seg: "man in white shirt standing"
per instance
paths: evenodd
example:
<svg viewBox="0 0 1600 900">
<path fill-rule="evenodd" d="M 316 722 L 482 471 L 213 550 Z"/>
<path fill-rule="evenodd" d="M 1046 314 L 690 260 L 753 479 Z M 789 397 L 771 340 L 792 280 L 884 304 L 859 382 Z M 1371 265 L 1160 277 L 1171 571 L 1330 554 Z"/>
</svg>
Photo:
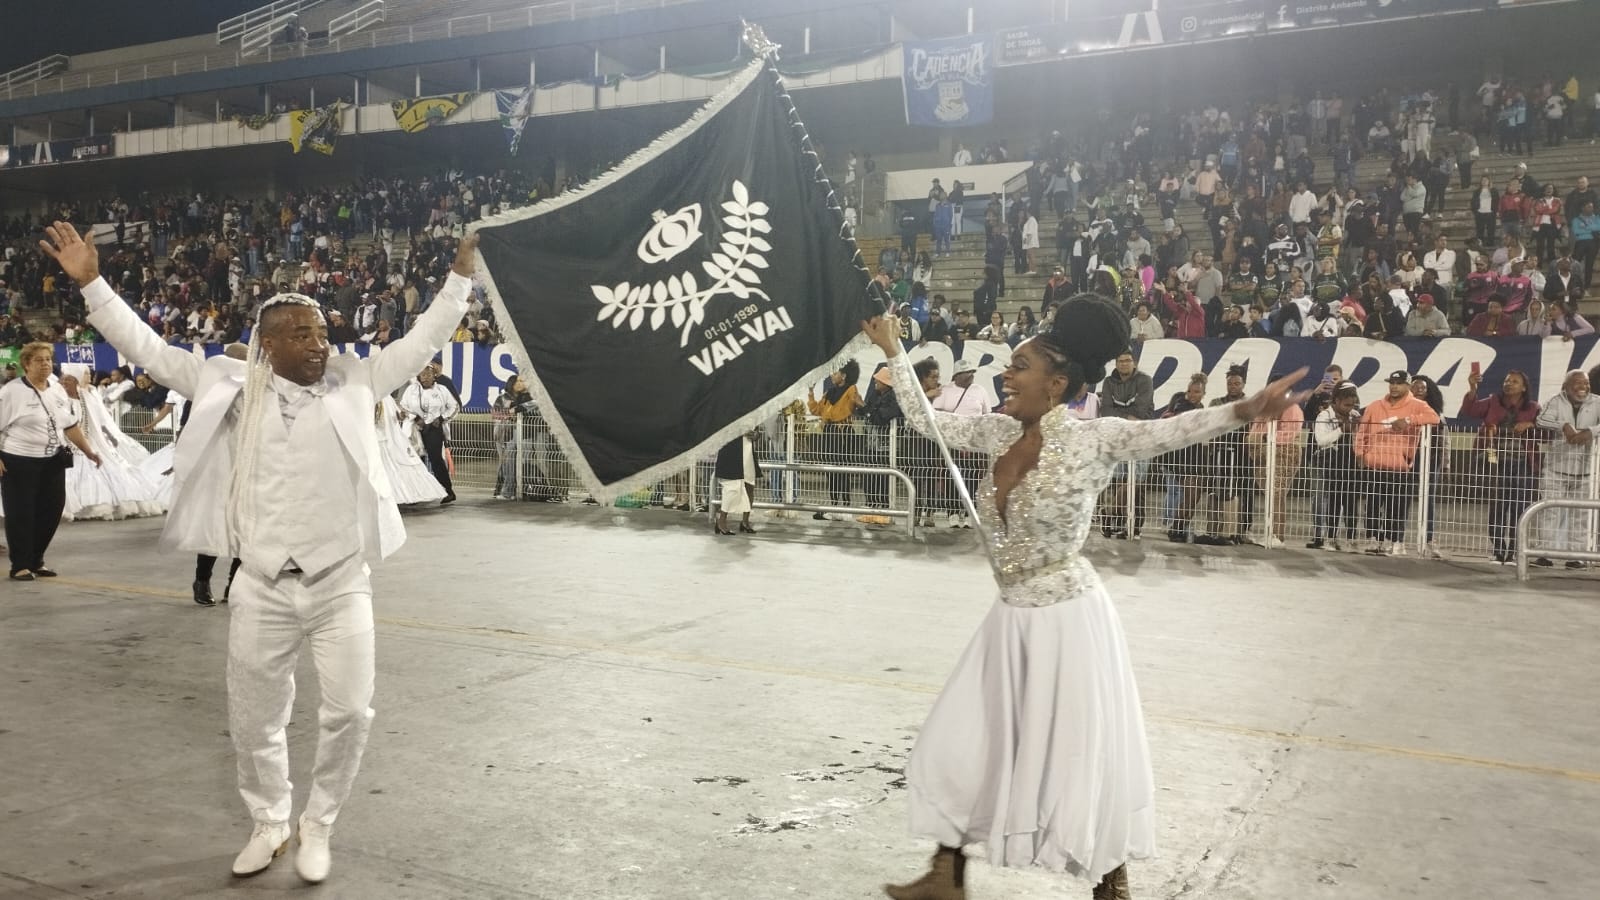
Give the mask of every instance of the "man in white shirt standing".
<svg viewBox="0 0 1600 900">
<path fill-rule="evenodd" d="M 351 790 L 371 728 L 374 675 L 374 632 L 369 565 L 391 554 L 404 541 L 404 531 L 379 454 L 373 411 L 378 399 L 400 386 L 441 348 L 464 310 L 475 260 L 476 237 L 463 240 L 446 285 L 410 333 L 370 359 L 331 354 L 322 315 L 314 300 L 282 293 L 263 304 L 247 362 L 221 355 L 205 359 L 164 343 L 99 276 L 97 251 L 68 224 L 56 222 L 40 246 L 80 285 L 95 328 L 125 356 L 195 404 L 184 438 L 176 446 L 172 503 L 161 541 L 166 549 L 240 558 L 243 564 L 234 585 L 228 659 L 229 730 L 237 753 L 237 786 L 254 822 L 253 834 L 232 865 L 235 876 L 256 875 L 288 848 L 292 797 L 286 731 L 293 705 L 295 665 L 302 646 L 309 644 L 320 684 L 319 737 L 307 806 L 299 821 L 295 867 L 304 880 L 317 884 L 330 874 L 330 829 Z"/>
<path fill-rule="evenodd" d="M 1037 275 L 1035 261 L 1036 251 L 1040 248 L 1039 229 L 1039 223 L 1033 211 L 1029 208 L 1022 229 L 1022 245 L 1026 259 L 1026 275 Z"/>
<path fill-rule="evenodd" d="M 939 394 L 931 400 L 932 407 L 937 411 L 967 416 L 980 416 L 989 412 L 991 401 L 986 391 L 975 383 L 977 366 L 965 359 L 955 361 L 952 381 L 942 387 Z M 961 472 L 969 497 L 975 496 L 978 483 L 984 470 L 984 461 L 981 455 L 966 451 L 952 450 L 952 456 Z M 971 528 L 965 505 L 957 501 L 955 510 L 949 513 L 950 527 Z M 954 497 L 953 491 L 947 495 Z"/>
<path fill-rule="evenodd" d="M 1313 213 L 1318 203 L 1318 196 L 1301 180 L 1296 183 L 1295 193 L 1291 195 L 1288 207 L 1289 215 L 1292 223 L 1310 225 Z"/>
<path fill-rule="evenodd" d="M 1437 278 L 1437 284 L 1453 295 L 1457 254 L 1449 248 L 1446 238 L 1443 234 L 1436 236 L 1433 249 L 1424 255 L 1422 263 L 1424 269 L 1432 270 Z"/>
<path fill-rule="evenodd" d="M 953 157 L 953 166 L 964 166 L 972 165 L 972 153 L 962 144 L 958 143 L 956 151 Z"/>
<path fill-rule="evenodd" d="M 444 450 L 448 436 L 448 424 L 460 411 L 459 403 L 444 385 L 437 382 L 438 373 L 431 364 L 422 369 L 416 380 L 406 386 L 399 399 L 400 408 L 415 418 L 432 473 L 447 493 L 440 505 L 453 503 L 456 499 Z"/>
</svg>

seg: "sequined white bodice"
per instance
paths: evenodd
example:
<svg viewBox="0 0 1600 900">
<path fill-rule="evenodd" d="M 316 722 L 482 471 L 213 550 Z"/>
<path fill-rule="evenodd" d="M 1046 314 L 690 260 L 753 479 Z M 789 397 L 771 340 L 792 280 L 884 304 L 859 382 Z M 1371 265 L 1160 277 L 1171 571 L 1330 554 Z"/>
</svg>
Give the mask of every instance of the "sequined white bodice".
<svg viewBox="0 0 1600 900">
<path fill-rule="evenodd" d="M 990 467 L 974 498 L 983 534 L 990 546 L 1004 602 L 1014 606 L 1046 606 L 1072 598 L 1098 581 L 1092 565 L 1081 555 L 1098 498 L 1118 462 L 1148 458 L 1215 437 L 1239 426 L 1236 409 L 1227 406 L 1181 414 L 1168 419 L 1133 421 L 1117 418 L 1078 420 L 1060 405 L 1042 419 L 1043 443 L 1037 467 L 1027 473 L 1009 492 L 1004 520 L 997 509 L 993 464 L 1022 434 L 1021 424 L 1004 415 L 960 416 L 935 411 L 930 420 L 926 404 L 910 401 L 920 389 L 907 354 L 901 354 L 891 366 L 896 391 L 906 399 L 900 405 L 912 427 L 927 433 L 936 427 L 951 448 L 987 453 Z"/>
</svg>

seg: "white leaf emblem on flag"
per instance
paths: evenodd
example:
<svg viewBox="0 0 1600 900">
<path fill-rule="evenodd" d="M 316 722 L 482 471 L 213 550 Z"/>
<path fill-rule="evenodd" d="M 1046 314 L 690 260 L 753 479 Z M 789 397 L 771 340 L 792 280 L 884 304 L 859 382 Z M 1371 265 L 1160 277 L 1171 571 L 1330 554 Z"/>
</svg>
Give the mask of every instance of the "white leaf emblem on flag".
<svg viewBox="0 0 1600 900">
<path fill-rule="evenodd" d="M 597 321 L 611 320 L 613 328 L 637 330 L 647 322 L 652 332 L 669 322 L 680 331 L 680 346 L 687 346 L 692 329 L 704 321 L 706 302 L 723 293 L 739 299 L 758 298 L 772 300 L 761 288 L 761 271 L 770 265 L 762 253 L 772 251 L 770 242 L 757 235 L 771 233 L 772 227 L 766 218 L 771 208 L 764 202 L 751 200 L 748 188 L 736 179 L 731 186 L 732 199 L 721 204 L 724 233 L 716 249 L 698 265 L 712 281 L 702 290 L 691 271 L 686 270 L 646 285 L 591 285 L 591 290 L 601 306 Z M 668 216 L 660 210 L 653 215 L 654 223 L 639 244 L 638 257 L 648 264 L 670 262 L 702 239 L 702 207 L 696 203 Z"/>
</svg>

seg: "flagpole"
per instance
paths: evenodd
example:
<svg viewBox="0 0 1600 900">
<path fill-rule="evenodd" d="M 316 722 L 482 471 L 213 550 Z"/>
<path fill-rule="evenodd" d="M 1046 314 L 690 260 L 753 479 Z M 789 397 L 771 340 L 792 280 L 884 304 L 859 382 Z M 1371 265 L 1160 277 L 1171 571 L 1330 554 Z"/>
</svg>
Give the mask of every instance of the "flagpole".
<svg viewBox="0 0 1600 900">
<path fill-rule="evenodd" d="M 967 488 L 964 477 L 938 426 L 936 413 L 925 391 L 918 390 L 916 402 L 920 405 L 924 416 L 930 424 L 930 429 L 924 436 L 930 438 L 937 447 L 954 484 L 963 507 L 967 512 L 979 534 L 980 543 L 994 572 L 998 575 L 1000 571 L 989 537 L 989 528 L 978 514 L 974 500 Z M 890 316 L 894 314 L 889 300 L 880 300 L 885 306 L 882 316 Z M 910 515 L 915 517 L 917 510 L 911 509 Z"/>
</svg>

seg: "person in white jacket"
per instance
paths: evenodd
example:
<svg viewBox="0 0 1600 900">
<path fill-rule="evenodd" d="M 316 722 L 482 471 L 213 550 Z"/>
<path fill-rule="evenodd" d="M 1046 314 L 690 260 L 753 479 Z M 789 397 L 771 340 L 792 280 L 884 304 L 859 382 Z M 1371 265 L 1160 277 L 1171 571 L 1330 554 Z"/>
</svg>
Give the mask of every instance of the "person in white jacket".
<svg viewBox="0 0 1600 900">
<path fill-rule="evenodd" d="M 1130 320 L 1131 341 L 1137 344 L 1147 340 L 1158 340 L 1164 338 L 1164 329 L 1160 320 L 1151 315 L 1150 305 L 1146 302 L 1141 302 L 1135 305 L 1135 315 Z"/>
<path fill-rule="evenodd" d="M 1318 204 L 1318 196 L 1302 181 L 1296 183 L 1296 189 L 1289 199 L 1288 211 L 1292 224 L 1311 224 L 1313 214 Z"/>
<path fill-rule="evenodd" d="M 286 730 L 293 709 L 295 664 L 303 646 L 311 650 L 320 686 L 319 736 L 307 805 L 299 821 L 295 866 L 302 879 L 315 884 L 329 876 L 331 827 L 351 791 L 372 725 L 375 651 L 370 567 L 403 544 L 404 531 L 380 458 L 373 413 L 378 398 L 398 388 L 440 350 L 464 311 L 476 254 L 476 237 L 463 240 L 445 286 L 406 336 L 369 358 L 330 354 L 326 324 L 315 301 L 297 294 L 279 294 L 263 304 L 246 361 L 222 355 L 203 360 L 184 349 L 169 347 L 99 276 L 98 252 L 68 224 L 59 221 L 47 228 L 44 249 L 80 285 L 93 326 L 126 358 L 195 403 L 184 437 L 175 447 L 172 503 L 161 540 L 166 549 L 238 557 L 243 563 L 233 588 L 227 668 L 229 730 L 237 755 L 237 786 L 255 824 L 231 871 L 244 877 L 264 870 L 289 846 L 292 796 Z"/>
<path fill-rule="evenodd" d="M 1318 500 L 1315 507 L 1313 540 L 1306 545 L 1310 549 L 1330 549 L 1341 552 L 1347 542 L 1353 549 L 1361 527 L 1359 508 L 1362 474 L 1354 454 L 1354 437 L 1360 425 L 1362 412 L 1358 405 L 1359 393 L 1355 383 L 1343 382 L 1334 388 L 1330 402 L 1317 416 L 1313 425 L 1314 452 L 1308 473 Z"/>
<path fill-rule="evenodd" d="M 1343 332 L 1344 324 L 1339 315 L 1333 311 L 1327 303 L 1315 303 L 1308 314 L 1303 319 L 1301 337 L 1322 339 L 1339 338 Z"/>
<path fill-rule="evenodd" d="M 1600 436 L 1600 398 L 1592 394 L 1588 376 L 1581 370 L 1572 370 L 1565 376 L 1562 392 L 1544 403 L 1537 419 L 1537 425 L 1554 435 L 1543 451 L 1544 469 L 1541 480 L 1543 499 L 1586 498 L 1594 472 L 1596 438 Z M 1594 514 L 1591 510 L 1556 508 L 1544 512 L 1542 543 L 1556 550 L 1577 550 L 1594 549 L 1585 545 L 1595 534 Z M 1587 567 L 1585 563 L 1574 560 L 1567 563 L 1568 568 L 1579 569 Z M 1552 566 L 1551 560 L 1542 557 L 1535 560 L 1537 565 Z"/>
<path fill-rule="evenodd" d="M 1030 209 L 1022 227 L 1022 246 L 1026 259 L 1026 275 L 1036 275 L 1036 251 L 1040 248 L 1039 225 L 1038 220 Z"/>
</svg>

